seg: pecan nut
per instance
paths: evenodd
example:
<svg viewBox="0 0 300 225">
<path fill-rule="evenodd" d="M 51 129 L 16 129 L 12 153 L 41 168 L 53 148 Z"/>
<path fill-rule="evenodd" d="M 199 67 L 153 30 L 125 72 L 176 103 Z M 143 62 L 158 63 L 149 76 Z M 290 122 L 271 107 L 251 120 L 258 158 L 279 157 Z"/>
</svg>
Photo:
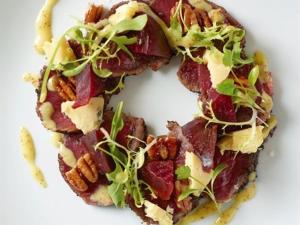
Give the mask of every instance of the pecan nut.
<svg viewBox="0 0 300 225">
<path fill-rule="evenodd" d="M 212 26 L 212 22 L 207 12 L 202 10 L 196 10 L 195 13 L 196 11 L 198 21 L 200 25 L 200 26 L 205 27 L 210 27 Z"/>
<path fill-rule="evenodd" d="M 97 168 L 93 160 L 92 159 L 91 155 L 88 153 L 87 153 L 79 159 L 77 163 L 77 167 L 80 171 L 85 177 L 89 182 L 94 183 L 98 180 L 98 173 Z"/>
<path fill-rule="evenodd" d="M 175 137 L 167 136 L 160 136 L 162 137 L 158 137 L 156 144 L 153 145 L 148 151 L 148 155 L 151 161 L 152 160 L 160 160 L 175 159 L 177 153 L 178 143 L 176 138 Z M 147 138 L 147 144 L 151 143 L 155 138 L 154 136 L 150 135 Z"/>
<path fill-rule="evenodd" d="M 92 4 L 88 10 L 85 16 L 85 20 L 84 20 L 86 24 L 91 23 L 96 23 L 100 20 L 103 13 L 103 6 L 101 5 L 97 6 L 93 4 Z"/>
<path fill-rule="evenodd" d="M 183 5 L 184 13 L 184 17 L 183 15 L 184 21 L 185 26 L 183 27 L 187 27 L 189 28 L 193 25 L 198 23 L 196 14 L 193 9 L 192 9 L 190 5 L 185 4 Z"/>
<path fill-rule="evenodd" d="M 57 92 L 64 100 L 68 101 L 72 101 L 76 100 L 76 82 L 74 78 L 65 78 L 60 76 L 56 76 L 55 79 L 55 88 Z"/>
<path fill-rule="evenodd" d="M 90 153 L 86 153 L 86 154 L 79 158 L 79 159 L 76 164 L 76 167 L 73 168 L 69 171 L 65 173 L 66 177 L 68 181 L 73 187 L 74 188 L 79 191 L 82 192 L 86 191 L 88 188 L 87 180 L 91 183 L 95 183 L 98 179 L 98 173 L 96 165 L 93 160 Z"/>
<path fill-rule="evenodd" d="M 87 190 L 88 189 L 88 185 L 86 183 L 81 177 L 79 173 L 76 168 L 73 168 L 69 171 L 65 173 L 66 176 L 69 183 L 77 190 L 81 192 L 83 192 Z"/>
</svg>

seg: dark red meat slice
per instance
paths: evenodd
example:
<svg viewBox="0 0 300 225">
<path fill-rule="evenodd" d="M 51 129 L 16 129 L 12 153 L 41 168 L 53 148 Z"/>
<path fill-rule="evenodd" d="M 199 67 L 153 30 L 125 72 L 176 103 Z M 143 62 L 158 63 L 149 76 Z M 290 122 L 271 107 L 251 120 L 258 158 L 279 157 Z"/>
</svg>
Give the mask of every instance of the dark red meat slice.
<svg viewBox="0 0 300 225">
<path fill-rule="evenodd" d="M 169 200 L 173 191 L 174 187 L 174 168 L 173 161 L 169 160 L 165 161 L 151 161 L 146 164 L 142 169 L 142 177 L 154 190 L 158 197 L 159 198 L 163 200 Z"/>
<path fill-rule="evenodd" d="M 113 74 L 113 76 L 120 76 L 124 74 L 124 73 L 128 75 L 133 75 L 138 74 L 144 71 L 147 67 L 148 60 L 146 58 L 136 57 L 135 55 L 135 60 L 134 60 L 126 53 L 122 51 L 119 51 L 118 56 L 118 58 L 108 59 L 110 60 L 104 60 L 101 62 L 99 62 L 99 67 L 110 70 Z"/>
<path fill-rule="evenodd" d="M 219 95 L 213 100 L 212 104 L 212 108 L 217 118 L 222 121 L 232 122 L 236 122 L 237 118 L 236 119 L 236 114 L 234 106 L 232 100 L 230 96 L 221 95 L 217 94 Z"/>
<path fill-rule="evenodd" d="M 218 202 L 224 202 L 231 199 L 242 187 L 248 183 L 248 177 L 251 172 L 255 171 L 257 164 L 258 157 L 258 153 L 250 154 L 242 154 L 240 153 L 236 155 L 236 152 L 230 151 L 225 151 L 223 155 L 217 150 L 215 154 L 214 161 L 216 166 L 222 164 L 227 165 L 227 167 L 216 179 L 214 185 L 214 190 L 215 196 Z"/>
<path fill-rule="evenodd" d="M 219 120 L 231 122 L 236 122 L 236 115 L 233 103 L 231 97 L 219 94 L 216 90 L 212 88 L 212 85 L 210 77 L 210 73 L 206 65 L 202 64 L 198 64 L 190 59 L 186 59 L 181 65 L 178 72 L 178 76 L 183 85 L 187 88 L 192 91 L 201 93 L 200 100 L 205 103 L 212 100 L 212 107 L 216 116 Z M 201 53 L 197 54 L 201 56 Z"/>
<path fill-rule="evenodd" d="M 74 188 L 70 185 L 70 188 L 79 196 L 88 204 L 93 205 L 95 205 L 100 204 L 91 200 L 90 197 L 96 190 L 100 185 L 109 185 L 105 176 L 99 176 L 98 180 L 94 183 L 88 183 L 88 189 L 84 192 L 80 192 Z M 59 169 L 66 183 L 68 183 L 68 180 L 65 174 L 71 169 L 68 165 L 66 165 L 62 158 L 59 155 L 58 157 Z"/>
<path fill-rule="evenodd" d="M 187 151 L 196 153 L 201 160 L 203 165 L 203 169 L 209 172 L 213 168 L 214 164 L 213 160 L 215 151 L 215 147 L 217 138 L 217 125 L 210 125 L 206 126 L 206 121 L 202 119 L 196 119 L 181 127 L 177 123 L 173 122 L 168 122 L 168 128 L 170 131 L 169 135 L 174 136 L 181 141 L 181 144 L 178 155 L 176 159 L 176 167 L 184 165 L 185 161 L 185 155 Z"/>
<path fill-rule="evenodd" d="M 88 190 L 81 192 L 78 191 L 70 185 L 70 186 L 74 192 L 85 200 L 89 204 L 96 204 L 89 199 L 91 194 L 95 191 L 99 184 L 108 184 L 105 174 L 111 172 L 114 168 L 114 164 L 112 159 L 106 154 L 101 151 L 95 151 L 94 146 L 100 141 L 104 139 L 103 133 L 99 129 L 84 135 L 82 133 L 72 134 L 64 134 L 64 145 L 73 152 L 77 160 L 88 152 L 91 156 L 97 167 L 100 179 L 95 183 L 91 183 L 87 181 L 88 186 Z M 144 140 L 145 132 L 145 125 L 143 120 L 139 118 L 132 117 L 123 115 L 124 122 L 124 126 L 122 130 L 118 133 L 117 138 L 117 142 L 125 146 L 132 145 L 127 137 L 129 135 L 131 135 Z M 110 132 L 112 119 L 114 114 L 112 111 L 106 111 L 103 116 L 104 121 L 102 125 L 108 132 Z M 65 164 L 59 155 L 59 164 L 62 175 L 68 184 L 68 182 L 65 175 L 71 168 Z M 139 147 L 141 143 L 136 143 L 135 148 Z M 107 146 L 103 145 L 104 148 L 108 148 Z"/>
<path fill-rule="evenodd" d="M 176 4 L 179 1 L 177 0 L 140 0 L 150 5 L 151 9 L 163 20 L 164 20 L 167 25 L 171 24 L 170 23 L 170 20 L 171 10 Z"/>
<path fill-rule="evenodd" d="M 144 141 L 146 136 L 146 128 L 144 120 L 142 118 L 138 118 L 130 116 L 125 116 L 127 115 L 123 114 L 124 127 L 123 128 L 118 134 L 116 140 L 117 138 L 117 142 L 124 146 L 129 146 L 132 150 L 136 150 L 137 148 L 141 146 L 142 143 L 136 140 L 132 140 L 128 138 L 128 135 L 131 135 L 139 139 Z M 111 122 L 113 118 L 114 113 L 111 111 L 106 111 L 103 116 L 104 121 L 102 125 L 101 126 L 105 128 L 109 133 L 111 129 Z"/>
<path fill-rule="evenodd" d="M 129 46 L 129 48 L 133 53 L 138 54 L 142 54 L 146 56 L 154 56 L 163 58 L 170 59 L 171 55 L 171 50 L 168 44 L 168 42 L 163 32 L 160 27 L 155 20 L 148 16 L 148 20 L 146 25 L 144 29 L 141 31 L 137 33 L 137 37 L 138 41 L 134 44 Z"/>
<path fill-rule="evenodd" d="M 103 136 L 101 132 L 99 131 L 94 131 L 85 135 L 79 134 L 71 135 L 73 134 L 65 135 L 64 140 L 64 145 L 72 151 L 77 159 L 78 159 L 82 156 L 87 153 L 91 153 L 92 157 L 98 168 L 97 168 L 100 174 L 104 175 L 107 173 L 112 171 L 113 167 L 112 161 L 110 159 L 106 154 L 100 151 L 96 151 L 95 152 L 94 147 L 98 142 L 102 140 Z"/>
<path fill-rule="evenodd" d="M 46 102 L 50 102 L 52 105 L 54 109 L 54 114 L 53 112 L 51 119 L 55 122 L 56 126 L 56 130 L 53 131 L 62 132 L 74 132 L 78 131 L 78 130 L 74 124 L 72 123 L 70 119 L 61 112 L 61 103 L 64 101 L 56 92 L 48 91 L 46 100 L 44 101 Z M 39 108 L 41 105 L 41 104 L 38 100 L 37 104 L 37 108 L 36 109 L 37 113 L 41 119 L 42 120 L 41 114 Z"/>
<path fill-rule="evenodd" d="M 195 119 L 182 127 L 182 132 L 184 136 L 188 139 L 194 149 L 189 150 L 193 152 L 201 159 L 203 165 L 203 169 L 209 172 L 213 167 L 214 165 L 213 160 L 215 152 L 215 147 L 217 139 L 217 125 L 208 125 L 207 127 L 207 121 L 202 119 Z"/>
<path fill-rule="evenodd" d="M 179 69 L 177 73 L 179 79 L 184 86 L 191 91 L 196 92 L 200 92 L 200 82 L 199 78 L 201 73 L 209 73 L 207 68 L 205 65 L 201 64 L 199 64 L 195 62 L 189 58 L 186 58 L 181 64 Z"/>
</svg>

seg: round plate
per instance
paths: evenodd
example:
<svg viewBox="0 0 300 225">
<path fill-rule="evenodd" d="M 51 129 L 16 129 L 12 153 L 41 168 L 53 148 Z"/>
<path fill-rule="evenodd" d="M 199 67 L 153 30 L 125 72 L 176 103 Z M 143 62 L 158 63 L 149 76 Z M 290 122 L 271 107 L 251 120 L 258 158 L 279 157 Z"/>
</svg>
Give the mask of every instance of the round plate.
<svg viewBox="0 0 300 225">
<path fill-rule="evenodd" d="M 0 147 L 1 151 L 0 164 L 1 181 L 0 190 L 0 225 L 37 225 L 70 224 L 74 225 L 91 224 L 112 224 L 117 225 L 141 223 L 140 219 L 127 209 L 99 208 L 86 205 L 68 187 L 59 173 L 57 159 L 57 150 L 50 144 L 51 135 L 42 126 L 35 112 L 36 95 L 32 87 L 22 81 L 22 74 L 26 72 L 38 73 L 45 60 L 36 54 L 33 48 L 35 35 L 34 21 L 44 1 L 30 0 L 26 1 L 12 0 L 1 0 L 0 17 L 1 38 L 0 44 L 1 80 L 0 97 Z M 217 3 L 223 6 L 244 25 L 247 31 L 247 39 L 250 52 L 262 49 L 268 57 L 275 84 L 275 106 L 274 111 L 279 120 L 278 128 L 273 138 L 269 140 L 260 156 L 258 172 L 257 197 L 243 205 L 230 225 L 265 225 L 300 224 L 299 172 L 300 168 L 299 132 L 300 116 L 299 57 L 300 24 L 299 16 L 300 8 L 298 0 L 288 0 L 284 2 L 277 0 L 268 0 L 262 1 L 218 0 Z M 138 77 L 132 77 L 126 80 L 126 89 L 118 96 L 113 98 L 112 105 L 123 99 L 125 103 L 125 111 L 144 118 L 156 135 L 168 132 L 165 127 L 167 120 L 177 120 L 181 125 L 189 121 L 197 111 L 197 96 L 184 88 L 177 79 L 176 72 L 179 65 L 179 59 L 173 59 L 171 63 L 156 73 L 149 71 Z M 28 127 L 34 137 L 38 153 L 37 162 L 43 170 L 49 185 L 47 189 L 40 188 L 31 177 L 29 169 L 21 156 L 18 133 L 21 125 Z M 61 0 L 57 5 L 54 12 L 54 36 L 59 37 L 63 31 L 74 23 L 74 17 L 81 18 L 88 6 L 87 1 L 73 0 Z M 108 6 L 118 1 L 100 0 L 95 3 L 102 3 Z M 196 223 L 205 225 L 211 224 L 213 218 Z"/>
</svg>

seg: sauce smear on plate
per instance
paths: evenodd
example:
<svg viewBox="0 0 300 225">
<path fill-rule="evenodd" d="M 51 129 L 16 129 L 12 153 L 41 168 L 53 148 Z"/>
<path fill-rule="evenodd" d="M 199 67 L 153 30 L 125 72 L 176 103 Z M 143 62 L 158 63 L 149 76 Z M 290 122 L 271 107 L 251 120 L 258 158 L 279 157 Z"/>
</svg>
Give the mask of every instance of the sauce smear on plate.
<svg viewBox="0 0 300 225">
<path fill-rule="evenodd" d="M 36 161 L 36 151 L 34 143 L 31 135 L 29 131 L 24 127 L 22 127 L 20 131 L 20 142 L 21 146 L 22 154 L 24 158 L 27 162 L 31 170 L 31 172 L 33 177 L 41 186 L 45 188 L 47 187 L 47 183 L 44 176 L 42 171 L 41 170 L 36 164 L 35 159 Z"/>
<path fill-rule="evenodd" d="M 52 12 L 54 7 L 58 1 L 59 0 L 47 0 L 44 5 L 40 11 L 35 24 L 37 36 L 35 42 L 35 48 L 38 53 L 43 55 L 44 51 L 43 47 L 45 42 L 51 42 L 52 36 Z"/>
</svg>

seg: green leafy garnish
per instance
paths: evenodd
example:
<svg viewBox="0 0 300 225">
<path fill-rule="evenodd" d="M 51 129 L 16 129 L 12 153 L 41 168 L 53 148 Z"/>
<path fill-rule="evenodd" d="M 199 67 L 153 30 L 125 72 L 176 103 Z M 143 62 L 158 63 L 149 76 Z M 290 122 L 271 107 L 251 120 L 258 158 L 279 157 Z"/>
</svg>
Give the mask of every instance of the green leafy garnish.
<svg viewBox="0 0 300 225">
<path fill-rule="evenodd" d="M 234 96 L 236 95 L 236 91 L 237 91 L 236 87 L 234 83 L 234 80 L 230 79 L 227 79 L 225 80 L 219 84 L 218 84 L 217 88 L 217 92 L 221 94 L 230 96 Z"/>
<path fill-rule="evenodd" d="M 191 171 L 189 167 L 187 166 L 182 166 L 178 168 L 177 168 L 175 172 L 176 175 L 178 180 L 188 179 L 190 177 L 191 173 Z"/>
<path fill-rule="evenodd" d="M 211 115 L 207 115 L 207 113 L 204 113 L 203 110 L 203 106 L 202 102 L 199 101 L 199 108 L 200 110 L 196 117 L 200 117 L 206 120 L 207 120 L 207 122 L 206 126 L 207 126 L 212 123 L 222 125 L 222 129 L 224 130 L 229 126 L 240 126 L 240 127 L 249 125 L 252 126 L 256 121 L 257 117 L 257 113 L 258 113 L 256 109 L 252 107 L 250 107 L 252 111 L 252 116 L 248 121 L 240 122 L 233 122 L 223 121 L 217 118 L 212 107 L 212 102 L 209 102 L 206 108 L 206 111 Z"/>
<path fill-rule="evenodd" d="M 232 67 L 238 67 L 244 65 L 253 63 L 254 60 L 253 57 L 245 59 L 244 60 L 241 56 L 242 51 L 241 44 L 240 42 L 235 42 L 234 44 L 233 42 L 233 47 L 230 48 L 224 47 L 223 52 L 224 50 L 224 55 L 223 62 L 225 66 Z"/>
<path fill-rule="evenodd" d="M 111 90 L 107 90 L 106 89 L 105 94 L 112 94 L 118 90 L 120 90 L 124 88 L 125 87 L 124 80 L 124 79 L 126 75 L 125 72 L 121 77 L 117 85 Z"/>
<path fill-rule="evenodd" d="M 229 96 L 231 96 L 233 100 L 233 103 L 237 105 L 239 108 L 239 106 L 252 107 L 258 110 L 263 112 L 263 110 L 255 101 L 258 96 L 260 96 L 259 92 L 257 91 L 255 86 L 254 85 L 256 81 L 258 76 L 255 71 L 256 71 L 255 67 L 253 68 L 249 76 L 250 81 L 249 79 L 250 86 L 246 87 L 240 82 L 238 78 L 235 78 L 235 80 L 231 79 L 226 79 L 218 85 L 216 89 L 218 93 Z M 239 82 L 241 84 L 236 84 Z"/>
<path fill-rule="evenodd" d="M 114 203 L 118 207 L 124 207 L 126 203 L 126 196 L 129 194 L 134 200 L 136 207 L 142 207 L 144 200 L 143 194 L 141 190 L 141 186 L 144 185 L 149 190 L 153 193 L 151 187 L 143 181 L 138 179 L 138 170 L 143 166 L 145 159 L 145 154 L 150 147 L 156 142 L 154 141 L 145 147 L 147 148 L 141 148 L 137 151 L 134 151 L 126 147 L 121 145 L 115 141 L 118 133 L 123 129 L 124 123 L 122 117 L 123 102 L 118 104 L 118 105 L 113 118 L 112 123 L 110 135 L 103 127 L 101 130 L 104 135 L 106 140 L 98 143 L 94 148 L 103 152 L 110 156 L 113 160 L 115 164 L 115 168 L 113 172 L 106 174 L 107 178 L 111 183 L 109 186 L 108 191 Z M 101 147 L 107 143 L 109 147 L 109 151 Z"/>
<path fill-rule="evenodd" d="M 258 65 L 256 65 L 250 72 L 248 78 L 248 82 L 251 86 L 255 86 L 256 83 L 259 76 L 259 74 L 260 70 Z"/>
<path fill-rule="evenodd" d="M 125 19 L 113 26 L 108 24 L 101 29 L 98 29 L 95 24 L 82 24 L 80 21 L 78 25 L 72 27 L 65 32 L 60 39 L 49 62 L 43 78 L 40 98 L 40 102 L 44 102 L 47 95 L 47 82 L 49 77 L 50 71 L 54 69 L 62 71 L 63 75 L 68 77 L 75 76 L 82 72 L 90 63 L 93 70 L 98 77 L 105 78 L 111 76 L 112 72 L 106 69 L 102 69 L 100 65 L 101 65 L 102 60 L 108 60 L 113 58 L 117 58 L 117 52 L 122 50 L 130 56 L 134 61 L 134 57 L 127 47 L 127 46 L 137 42 L 137 37 L 127 37 L 124 33 L 131 31 L 139 31 L 143 29 L 146 24 L 148 19 L 147 15 L 140 15 L 131 19 Z M 61 42 L 64 39 L 68 40 L 70 39 L 76 41 L 81 45 L 84 55 L 81 59 L 63 63 L 65 64 L 54 65 L 54 60 Z M 116 49 L 112 53 L 111 44 L 117 45 Z"/>
<path fill-rule="evenodd" d="M 143 29 L 147 22 L 148 17 L 146 16 L 148 15 L 141 15 L 131 19 L 125 19 L 114 26 L 113 25 L 112 31 L 118 33 L 123 33 L 123 32 L 131 30 L 132 31 L 139 31 Z"/>
</svg>

